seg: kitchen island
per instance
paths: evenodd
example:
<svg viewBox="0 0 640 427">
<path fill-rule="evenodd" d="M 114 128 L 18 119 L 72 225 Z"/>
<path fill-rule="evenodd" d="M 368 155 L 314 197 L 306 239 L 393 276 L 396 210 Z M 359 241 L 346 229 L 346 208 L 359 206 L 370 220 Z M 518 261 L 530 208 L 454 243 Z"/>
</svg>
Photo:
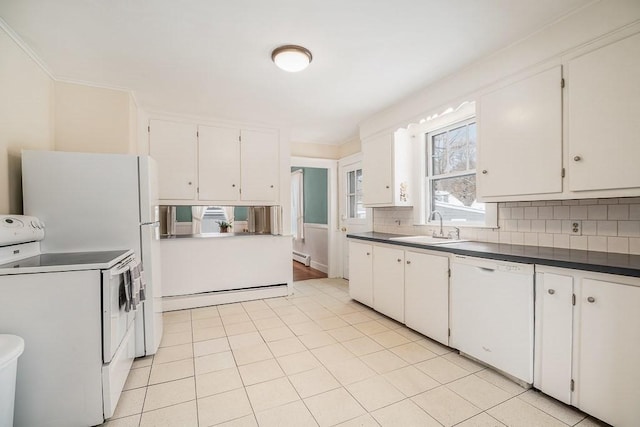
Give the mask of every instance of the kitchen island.
<svg viewBox="0 0 640 427">
<path fill-rule="evenodd" d="M 162 236 L 160 242 L 162 262 L 163 304 L 164 311 L 174 310 L 288 295 L 292 279 L 291 257 L 292 245 L 290 236 L 253 233 L 203 233 L 198 234 Z"/>
</svg>

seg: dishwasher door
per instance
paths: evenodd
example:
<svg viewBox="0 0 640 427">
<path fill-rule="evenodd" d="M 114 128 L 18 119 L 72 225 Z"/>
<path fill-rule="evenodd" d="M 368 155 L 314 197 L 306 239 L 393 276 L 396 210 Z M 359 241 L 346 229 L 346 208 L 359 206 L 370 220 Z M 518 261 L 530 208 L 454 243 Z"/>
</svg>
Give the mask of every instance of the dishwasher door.
<svg viewBox="0 0 640 427">
<path fill-rule="evenodd" d="M 450 289 L 450 326 L 451 330 L 450 345 L 455 348 L 497 369 L 529 384 L 533 382 L 534 326 L 534 269 L 533 265 L 467 257 L 455 256 L 452 263 L 452 273 Z"/>
</svg>

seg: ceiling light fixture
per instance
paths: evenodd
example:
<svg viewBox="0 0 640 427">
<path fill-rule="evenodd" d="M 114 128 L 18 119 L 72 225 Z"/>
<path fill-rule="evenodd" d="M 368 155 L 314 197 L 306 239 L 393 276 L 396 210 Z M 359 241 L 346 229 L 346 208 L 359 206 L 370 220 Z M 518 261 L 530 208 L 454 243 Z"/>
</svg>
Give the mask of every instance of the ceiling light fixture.
<svg viewBox="0 0 640 427">
<path fill-rule="evenodd" d="M 312 60 L 312 55 L 310 51 L 302 46 L 292 45 L 285 45 L 277 48 L 273 51 L 271 56 L 274 63 L 283 70 L 290 72 L 296 72 L 301 71 L 308 67 Z"/>
</svg>

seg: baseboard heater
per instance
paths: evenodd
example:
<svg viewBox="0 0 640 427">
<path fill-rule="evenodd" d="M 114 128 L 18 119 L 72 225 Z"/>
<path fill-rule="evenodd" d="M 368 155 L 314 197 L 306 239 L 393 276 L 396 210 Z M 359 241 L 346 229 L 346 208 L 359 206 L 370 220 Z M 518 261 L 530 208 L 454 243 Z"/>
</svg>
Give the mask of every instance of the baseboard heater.
<svg viewBox="0 0 640 427">
<path fill-rule="evenodd" d="M 292 256 L 293 260 L 301 263 L 305 265 L 306 266 L 310 266 L 311 262 L 311 256 L 308 254 L 302 253 L 297 251 L 293 251 L 292 253 L 293 255 Z"/>
</svg>

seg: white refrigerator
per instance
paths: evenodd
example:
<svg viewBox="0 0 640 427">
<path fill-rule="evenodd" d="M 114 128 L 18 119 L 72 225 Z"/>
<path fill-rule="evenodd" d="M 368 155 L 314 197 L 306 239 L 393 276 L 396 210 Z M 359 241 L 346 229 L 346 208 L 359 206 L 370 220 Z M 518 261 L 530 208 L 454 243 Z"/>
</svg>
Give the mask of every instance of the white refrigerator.
<svg viewBox="0 0 640 427">
<path fill-rule="evenodd" d="M 22 177 L 24 213 L 37 217 L 45 223 L 46 235 L 40 246 L 43 253 L 115 250 L 120 249 L 132 249 L 142 261 L 146 283 L 146 299 L 138 309 L 136 320 L 136 356 L 153 355 L 157 350 L 163 333 L 162 320 L 159 232 L 158 182 L 156 162 L 148 156 L 22 150 Z"/>
</svg>

